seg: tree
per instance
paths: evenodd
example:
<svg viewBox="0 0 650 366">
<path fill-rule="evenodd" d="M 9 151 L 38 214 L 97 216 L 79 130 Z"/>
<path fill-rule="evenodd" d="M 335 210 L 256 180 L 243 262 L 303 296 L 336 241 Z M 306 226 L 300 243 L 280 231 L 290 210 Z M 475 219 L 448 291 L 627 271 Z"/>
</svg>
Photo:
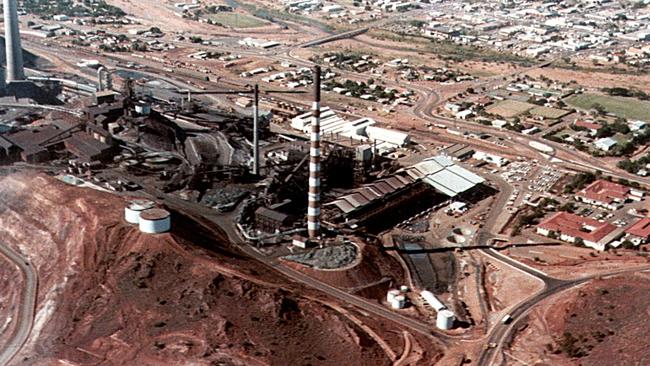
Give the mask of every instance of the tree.
<svg viewBox="0 0 650 366">
<path fill-rule="evenodd" d="M 637 247 L 629 240 L 624 240 L 621 244 L 621 246 L 625 249 L 637 249 Z"/>
<path fill-rule="evenodd" d="M 581 238 L 579 237 L 575 239 L 574 244 L 577 247 L 584 247 L 585 245 L 584 240 Z"/>
</svg>

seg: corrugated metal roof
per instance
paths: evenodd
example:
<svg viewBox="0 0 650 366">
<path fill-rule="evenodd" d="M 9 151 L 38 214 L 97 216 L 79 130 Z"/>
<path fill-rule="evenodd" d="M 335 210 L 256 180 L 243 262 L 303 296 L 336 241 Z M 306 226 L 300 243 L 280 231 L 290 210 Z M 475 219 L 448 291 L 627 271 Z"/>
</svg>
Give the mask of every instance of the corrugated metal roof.
<svg viewBox="0 0 650 366">
<path fill-rule="evenodd" d="M 386 183 L 387 182 L 380 181 L 377 182 L 372 185 L 377 189 L 384 195 L 388 194 L 394 191 L 391 186 Z"/>
<path fill-rule="evenodd" d="M 398 179 L 394 177 L 390 177 L 385 180 L 387 184 L 388 184 L 393 188 L 396 190 L 401 188 L 404 187 L 404 184 Z"/>
<path fill-rule="evenodd" d="M 446 168 L 449 170 L 454 173 L 471 182 L 475 184 L 480 184 L 485 182 L 485 179 L 470 171 L 457 165 L 456 165 Z"/>
<path fill-rule="evenodd" d="M 339 208 L 342 211 L 347 214 L 348 213 L 354 211 L 355 208 L 346 201 L 342 199 L 340 199 L 333 202 L 333 204 Z"/>
</svg>

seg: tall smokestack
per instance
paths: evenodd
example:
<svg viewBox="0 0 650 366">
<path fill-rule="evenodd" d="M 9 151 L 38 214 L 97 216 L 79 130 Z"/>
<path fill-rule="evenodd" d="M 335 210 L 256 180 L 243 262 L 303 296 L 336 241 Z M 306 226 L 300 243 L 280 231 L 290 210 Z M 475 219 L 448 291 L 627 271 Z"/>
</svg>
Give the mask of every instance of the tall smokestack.
<svg viewBox="0 0 650 366">
<path fill-rule="evenodd" d="M 253 176 L 259 176 L 260 172 L 259 144 L 259 85 L 255 83 L 253 92 L 254 96 L 253 107 L 253 163 Z"/>
<path fill-rule="evenodd" d="M 6 80 L 9 82 L 25 79 L 22 50 L 20 37 L 18 16 L 17 9 L 17 0 L 3 0 L 4 13 L 5 33 L 6 55 Z"/>
<path fill-rule="evenodd" d="M 320 237 L 320 218 L 321 214 L 320 209 L 321 177 L 321 167 L 320 163 L 321 157 L 320 142 L 321 138 L 320 133 L 320 112 L 321 90 L 320 86 L 321 82 L 321 70 L 320 66 L 316 66 L 314 72 L 314 102 L 313 106 L 311 127 L 312 129 L 310 141 L 311 140 L 309 172 L 308 215 L 308 234 L 310 239 L 316 239 Z"/>
</svg>

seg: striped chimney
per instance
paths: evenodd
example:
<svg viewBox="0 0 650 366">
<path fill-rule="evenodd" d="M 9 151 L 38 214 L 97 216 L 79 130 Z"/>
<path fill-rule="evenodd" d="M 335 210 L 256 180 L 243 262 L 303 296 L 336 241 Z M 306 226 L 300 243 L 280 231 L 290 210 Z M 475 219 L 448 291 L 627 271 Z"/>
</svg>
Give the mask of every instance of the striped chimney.
<svg viewBox="0 0 650 366">
<path fill-rule="evenodd" d="M 320 66 L 316 66 L 314 72 L 314 100 L 312 112 L 312 119 L 311 126 L 312 130 L 310 140 L 311 144 L 310 151 L 309 178 L 308 209 L 308 234 L 310 239 L 318 239 L 321 233 L 320 222 L 320 218 L 321 214 L 320 209 L 321 175 L 321 167 L 320 162 L 321 158 L 320 139 L 321 141 L 320 130 L 320 108 L 321 90 L 320 86 L 321 82 L 321 70 Z"/>
</svg>

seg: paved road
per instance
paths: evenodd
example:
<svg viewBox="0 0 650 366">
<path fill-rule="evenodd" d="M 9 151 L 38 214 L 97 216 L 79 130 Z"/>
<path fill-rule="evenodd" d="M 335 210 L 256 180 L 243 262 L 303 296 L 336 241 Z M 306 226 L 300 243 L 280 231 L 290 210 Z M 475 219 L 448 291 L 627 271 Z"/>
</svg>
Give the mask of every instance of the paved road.
<svg viewBox="0 0 650 366">
<path fill-rule="evenodd" d="M 20 303 L 18 304 L 19 308 L 18 318 L 14 320 L 18 322 L 9 342 L 3 345 L 0 351 L 0 366 L 7 365 L 16 355 L 21 349 L 29 337 L 33 326 L 34 316 L 36 305 L 36 299 L 38 287 L 38 279 L 36 271 L 32 265 L 17 252 L 1 243 L 0 244 L 0 253 L 19 268 L 24 280 L 24 286 Z"/>
</svg>

